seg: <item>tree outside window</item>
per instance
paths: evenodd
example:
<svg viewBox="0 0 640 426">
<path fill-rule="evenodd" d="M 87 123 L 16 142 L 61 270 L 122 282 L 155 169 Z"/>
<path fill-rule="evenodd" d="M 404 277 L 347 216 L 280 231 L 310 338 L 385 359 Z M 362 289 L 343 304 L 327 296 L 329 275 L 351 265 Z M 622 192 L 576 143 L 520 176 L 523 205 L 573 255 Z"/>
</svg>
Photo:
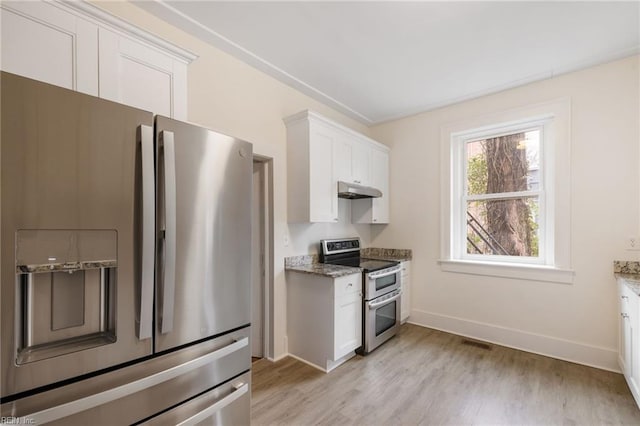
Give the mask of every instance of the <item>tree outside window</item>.
<svg viewBox="0 0 640 426">
<path fill-rule="evenodd" d="M 496 134 L 464 140 L 465 160 L 464 193 L 466 230 L 466 254 L 473 256 L 510 256 L 536 258 L 540 257 L 540 202 L 543 195 L 541 177 L 541 164 L 540 160 L 542 129 L 533 127 L 504 134 Z"/>
</svg>

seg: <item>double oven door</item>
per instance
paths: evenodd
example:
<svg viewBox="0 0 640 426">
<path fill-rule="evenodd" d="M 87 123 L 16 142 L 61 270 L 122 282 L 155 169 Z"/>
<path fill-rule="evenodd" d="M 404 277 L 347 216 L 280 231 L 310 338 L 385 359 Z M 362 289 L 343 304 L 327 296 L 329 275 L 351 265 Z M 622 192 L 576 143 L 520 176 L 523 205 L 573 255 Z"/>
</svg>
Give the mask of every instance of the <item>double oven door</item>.
<svg viewBox="0 0 640 426">
<path fill-rule="evenodd" d="M 395 290 L 399 290 L 401 286 L 401 267 L 399 264 L 388 268 L 372 272 L 364 273 L 365 283 L 364 299 L 369 301 L 386 294 Z"/>
<path fill-rule="evenodd" d="M 375 299 L 364 301 L 364 320 L 365 336 L 363 348 L 363 353 L 369 353 L 390 338 L 396 334 L 400 326 L 401 289 L 397 289 Z"/>
<path fill-rule="evenodd" d="M 369 353 L 397 333 L 400 326 L 401 284 L 401 268 L 399 264 L 388 268 L 373 272 L 365 273 L 365 291 L 363 315 L 364 340 L 363 347 L 363 353 Z"/>
</svg>

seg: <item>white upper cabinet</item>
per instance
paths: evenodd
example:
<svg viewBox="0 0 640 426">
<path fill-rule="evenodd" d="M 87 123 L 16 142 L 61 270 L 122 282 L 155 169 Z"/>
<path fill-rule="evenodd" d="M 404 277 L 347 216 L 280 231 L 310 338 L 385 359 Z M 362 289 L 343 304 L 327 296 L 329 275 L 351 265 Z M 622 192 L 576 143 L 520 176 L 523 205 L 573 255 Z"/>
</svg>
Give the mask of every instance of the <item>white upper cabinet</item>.
<svg viewBox="0 0 640 426">
<path fill-rule="evenodd" d="M 371 168 L 371 161 L 372 147 L 370 142 L 356 139 L 352 141 L 352 157 L 351 161 L 352 165 L 352 182 L 358 184 L 367 186 L 371 186 L 371 175 L 372 177 Z"/>
<path fill-rule="evenodd" d="M 388 223 L 389 218 L 388 193 L 389 168 L 388 163 L 388 148 L 352 130 L 331 121 L 313 112 L 304 111 L 284 119 L 287 128 L 288 200 L 288 217 L 290 222 L 338 222 L 337 182 L 341 181 L 375 187 L 383 191 L 383 197 L 376 199 L 352 200 L 352 221 L 362 223 Z M 356 207 L 358 212 L 354 214 Z"/>
<path fill-rule="evenodd" d="M 187 86 L 186 64 L 182 61 L 159 50 L 153 48 L 140 41 L 101 27 L 99 34 L 100 44 L 99 54 L 100 96 L 104 98 L 157 113 L 166 116 L 183 120 L 187 119 L 187 101 L 186 96 Z"/>
<path fill-rule="evenodd" d="M 336 147 L 334 161 L 334 177 L 336 181 L 352 182 L 353 178 L 352 170 L 353 146 L 350 139 L 344 135 L 336 133 Z"/>
<path fill-rule="evenodd" d="M 2 70 L 74 90 L 111 100 L 178 119 L 187 119 L 187 66 L 196 56 L 131 25 L 85 2 L 1 2 L 0 7 L 2 26 Z"/>
<path fill-rule="evenodd" d="M 387 224 L 390 219 L 389 210 L 389 148 L 376 146 L 371 149 L 371 170 L 374 171 L 371 175 L 370 186 L 377 188 L 382 192 L 382 196 L 378 198 L 366 199 L 357 199 L 352 201 L 352 223 Z"/>
<path fill-rule="evenodd" d="M 336 137 L 339 142 L 339 146 L 336 153 L 336 157 L 335 161 L 336 165 L 336 172 L 335 177 L 336 181 L 341 181 L 363 185 L 367 186 L 371 186 L 372 167 L 371 163 L 372 147 L 368 141 L 355 138 L 351 135 L 346 134 L 336 131 Z"/>
<path fill-rule="evenodd" d="M 30 2 L 2 2 L 0 11 L 2 44 L 1 60 L 3 70 L 12 73 L 66 88 L 97 96 L 98 92 L 98 25 L 59 8 L 50 3 Z"/>
<path fill-rule="evenodd" d="M 288 179 L 288 222 L 338 222 L 338 210 L 337 185 L 334 179 L 334 160 L 340 147 L 340 143 L 332 129 L 322 123 L 293 117 L 291 120 L 285 119 L 287 126 L 287 157 Z"/>
</svg>

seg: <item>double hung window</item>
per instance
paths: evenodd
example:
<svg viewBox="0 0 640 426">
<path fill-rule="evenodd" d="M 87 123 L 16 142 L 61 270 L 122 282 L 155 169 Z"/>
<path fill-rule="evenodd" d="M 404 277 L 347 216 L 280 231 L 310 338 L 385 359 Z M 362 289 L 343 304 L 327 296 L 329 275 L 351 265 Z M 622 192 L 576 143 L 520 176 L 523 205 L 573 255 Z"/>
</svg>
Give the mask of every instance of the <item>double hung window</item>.
<svg viewBox="0 0 640 426">
<path fill-rule="evenodd" d="M 545 220 L 548 212 L 545 208 L 544 155 L 544 121 L 523 123 L 507 128 L 490 129 L 479 133 L 458 136 L 456 143 L 460 144 L 463 156 L 460 160 L 463 177 L 458 183 L 461 203 L 458 218 L 460 229 L 460 257 L 464 259 L 515 261 L 522 263 L 545 263 Z"/>
<path fill-rule="evenodd" d="M 445 125 L 441 129 L 442 165 L 441 258 L 439 262 L 444 271 L 522 279 L 571 283 L 574 277 L 570 265 L 570 99 L 558 100 L 471 118 Z"/>
</svg>

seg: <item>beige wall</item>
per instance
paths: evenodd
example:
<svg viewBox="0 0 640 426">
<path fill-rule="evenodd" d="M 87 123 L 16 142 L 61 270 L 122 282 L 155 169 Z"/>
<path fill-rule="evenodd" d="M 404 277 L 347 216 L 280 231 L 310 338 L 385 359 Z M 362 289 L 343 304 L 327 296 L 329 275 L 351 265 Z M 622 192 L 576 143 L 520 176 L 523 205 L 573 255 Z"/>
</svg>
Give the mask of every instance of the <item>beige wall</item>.
<svg viewBox="0 0 640 426">
<path fill-rule="evenodd" d="M 617 315 L 615 283 L 612 274 L 612 260 L 617 259 L 639 259 L 639 253 L 624 250 L 624 237 L 640 233 L 639 132 L 638 58 L 631 58 L 596 67 L 377 126 L 370 129 L 281 83 L 221 51 L 190 36 L 128 3 L 96 2 L 97 6 L 200 56 L 189 67 L 189 120 L 253 142 L 256 153 L 273 158 L 274 170 L 275 337 L 274 356 L 285 355 L 286 305 L 286 286 L 282 260 L 285 256 L 315 252 L 319 238 L 359 235 L 367 245 L 414 249 L 413 284 L 412 321 L 514 346 L 616 370 Z M 441 272 L 437 262 L 440 251 L 440 181 L 439 152 L 440 128 L 443 123 L 568 96 L 572 103 L 571 259 L 576 275 L 572 285 L 475 276 Z M 286 224 L 286 131 L 281 118 L 307 108 L 313 110 L 391 146 L 391 225 L 374 227 L 350 225 L 349 201 L 339 200 L 340 224 Z M 282 241 L 288 235 L 291 242 L 286 248 Z"/>
<path fill-rule="evenodd" d="M 371 136 L 391 147 L 391 203 L 392 225 L 374 230 L 372 237 L 374 246 L 413 248 L 414 254 L 412 273 L 412 313 L 410 321 L 529 350 L 616 370 L 618 322 L 616 289 L 612 271 L 612 260 L 637 260 L 639 253 L 624 250 L 625 236 L 639 234 L 639 82 L 638 57 L 632 57 L 440 109 L 373 127 Z M 571 132 L 571 260 L 576 279 L 572 285 L 469 275 L 441 271 L 438 262 L 440 254 L 440 129 L 442 125 L 508 109 L 563 98 L 571 98 L 572 117 Z"/>
<path fill-rule="evenodd" d="M 158 19 L 130 3 L 122 2 L 93 2 L 96 6 L 187 50 L 200 56 L 188 66 L 188 117 L 189 121 L 253 142 L 255 154 L 273 158 L 274 180 L 274 306 L 274 339 L 273 354 L 276 358 L 285 354 L 284 337 L 286 330 L 286 290 L 283 260 L 286 256 L 304 254 L 317 251 L 317 244 L 321 238 L 359 235 L 366 245 L 370 239 L 369 226 L 351 226 L 350 219 L 350 206 L 347 201 L 339 200 L 339 224 L 287 224 L 286 211 L 286 130 L 282 118 L 305 109 L 310 109 L 364 134 L 370 135 L 367 127 L 260 72 L 224 52 L 209 45 Z M 285 235 L 289 235 L 290 245 L 284 247 Z"/>
</svg>

